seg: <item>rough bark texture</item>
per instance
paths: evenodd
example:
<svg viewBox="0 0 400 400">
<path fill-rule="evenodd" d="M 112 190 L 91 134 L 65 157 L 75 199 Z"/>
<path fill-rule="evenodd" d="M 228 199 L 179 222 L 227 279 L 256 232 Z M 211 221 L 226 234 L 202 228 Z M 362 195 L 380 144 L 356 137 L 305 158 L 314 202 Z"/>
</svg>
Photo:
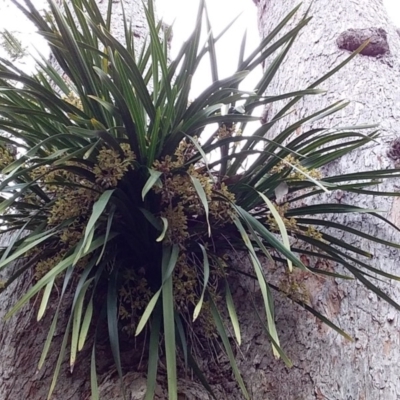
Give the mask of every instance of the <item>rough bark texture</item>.
<svg viewBox="0 0 400 400">
<path fill-rule="evenodd" d="M 271 347 L 254 311 L 249 293 L 253 295 L 261 311 L 263 307 L 259 292 L 252 281 L 238 280 L 234 291 L 242 324 L 242 346 L 237 351 L 238 362 L 253 400 L 394 400 L 400 398 L 400 379 L 397 372 L 400 359 L 398 351 L 400 319 L 396 311 L 370 293 L 360 284 L 304 277 L 303 285 L 307 287 L 311 304 L 355 338 L 352 344 L 324 325 L 316 322 L 315 318 L 286 299 L 275 296 L 276 318 L 282 346 L 295 364 L 289 371 L 282 362 L 273 359 Z M 309 25 L 299 36 L 286 62 L 274 80 L 269 93 L 278 94 L 306 87 L 350 53 L 338 48 L 337 40 L 350 29 L 384 29 L 390 53 L 386 51 L 381 57 L 359 55 L 352 63 L 321 87 L 331 90 L 326 96 L 312 97 L 296 106 L 293 114 L 276 126 L 276 131 L 290 122 L 291 118 L 298 118 L 338 99 L 349 98 L 353 103 L 337 117 L 329 117 L 329 126 L 381 122 L 383 139 L 378 143 L 374 143 L 331 165 L 330 170 L 337 173 L 376 167 L 392 167 L 395 161 L 387 156 L 390 144 L 400 133 L 397 123 L 400 113 L 398 81 L 400 66 L 397 56 L 400 52 L 400 37 L 386 17 L 381 0 L 314 0 L 311 14 L 315 16 Z M 58 353 L 53 350 L 42 371 L 35 372 L 50 321 L 46 319 L 40 323 L 35 322 L 36 307 L 33 303 L 0 328 L 1 361 L 0 366 L 0 400 L 28 399 L 33 400 L 45 399 Z M 69 373 L 67 364 L 63 363 L 60 380 L 54 398 L 58 400 L 89 399 L 88 352 L 81 354 L 73 374 Z M 218 353 L 208 359 L 204 356 L 204 367 L 208 367 L 218 399 L 243 399 L 235 383 L 227 359 Z M 297 4 L 297 0 L 254 0 L 259 9 L 260 29 L 263 37 Z M 113 369 L 110 354 L 105 350 L 98 358 L 101 375 L 101 400 L 122 399 L 117 375 Z M 383 198 L 367 199 L 361 196 L 345 196 L 335 193 L 330 196 L 338 201 L 387 210 L 386 214 L 395 224 L 400 225 L 400 201 Z M 366 232 L 379 235 L 388 240 L 400 240 L 393 230 L 366 216 L 348 219 L 351 225 Z M 399 253 L 388 248 L 360 243 L 367 250 L 371 251 L 376 257 L 375 265 L 396 274 Z M 30 277 L 26 276 L 0 296 L 0 319 L 30 283 Z M 128 387 L 128 399 L 142 399 L 145 388 L 144 373 L 131 371 L 124 378 Z M 209 400 L 209 396 L 196 383 L 180 380 L 182 398 Z M 399 287 L 394 284 L 382 285 L 384 291 L 400 301 Z M 157 393 L 158 400 L 166 398 L 162 375 Z M 138 11 L 136 0 L 126 0 L 125 10 Z M 63 331 L 58 330 L 54 342 L 54 350 L 60 347 Z M 266 264 L 266 271 L 278 281 L 279 271 Z M 391 182 L 384 189 L 396 189 L 400 182 Z M 237 259 L 238 264 L 243 268 L 249 267 L 246 260 Z M 119 29 L 118 12 L 114 15 L 115 29 Z M 266 120 L 270 119 L 275 110 L 271 108 L 265 115 Z M 64 325 L 66 314 L 60 318 L 60 327 Z M 136 24 L 143 27 L 143 14 Z M 304 10 L 310 1 L 304 0 Z M 354 242 L 354 238 L 347 237 L 348 242 Z"/>
<path fill-rule="evenodd" d="M 400 319 L 397 311 L 359 284 L 332 280 L 321 281 L 313 278 L 304 281 L 310 292 L 312 305 L 331 319 L 355 339 L 352 344 L 324 325 L 316 324 L 314 317 L 278 297 L 275 299 L 276 317 L 282 345 L 295 365 L 289 371 L 283 363 L 272 359 L 267 342 L 263 337 L 256 321 L 249 318 L 243 350 L 244 358 L 253 359 L 253 367 L 247 366 L 244 373 L 248 383 L 255 382 L 254 399 L 333 400 L 394 400 L 400 398 L 400 378 L 398 372 L 400 357 L 398 350 Z M 277 125 L 276 130 L 301 117 L 340 99 L 348 99 L 353 103 L 338 115 L 324 120 L 331 126 L 348 126 L 352 124 L 380 123 L 382 138 L 338 161 L 330 164 L 326 172 L 338 174 L 375 168 L 393 168 L 395 161 L 387 153 L 392 142 L 400 136 L 398 120 L 400 115 L 399 90 L 400 66 L 400 40 L 395 28 L 389 20 L 381 0 L 321 0 L 313 2 L 310 13 L 314 18 L 300 34 L 287 59 L 274 80 L 268 94 L 279 94 L 306 87 L 351 53 L 337 47 L 342 41 L 344 33 L 350 30 L 376 31 L 381 28 L 385 33 L 388 51 L 378 57 L 374 54 L 359 55 L 344 69 L 322 84 L 321 88 L 329 90 L 328 95 L 311 97 L 296 105 L 291 116 Z M 330 200 L 384 210 L 383 214 L 400 227 L 400 200 L 386 197 L 369 198 L 332 192 Z M 264 38 L 279 21 L 298 4 L 297 0 L 255 0 L 259 11 L 259 26 Z M 358 240 L 359 245 L 374 254 L 373 265 L 394 274 L 399 274 L 399 252 L 381 245 L 372 245 Z M 400 242 L 398 233 L 368 215 L 344 218 L 351 226 L 364 232 L 381 236 L 387 240 Z M 379 287 L 396 300 L 400 301 L 399 285 L 383 283 Z M 400 182 L 393 181 L 379 186 L 379 190 L 398 190 Z M 266 114 L 267 121 L 273 116 L 276 109 L 270 108 Z M 303 12 L 309 5 L 310 1 L 303 1 Z M 354 243 L 354 237 L 344 237 L 349 243 Z M 336 220 L 344 220 L 337 216 Z"/>
<path fill-rule="evenodd" d="M 24 291 L 30 286 L 31 278 L 30 274 L 26 274 L 0 295 L 0 316 L 1 320 L 0 335 L 1 360 L 0 367 L 0 399 L 4 400 L 9 399 L 46 399 L 52 376 L 52 372 L 57 359 L 57 353 L 55 349 L 61 345 L 63 330 L 57 330 L 54 341 L 54 346 L 47 362 L 41 371 L 37 372 L 37 367 L 51 320 L 48 316 L 41 323 L 36 322 L 37 307 L 33 303 L 4 323 L 3 317 Z M 62 372 L 64 378 L 60 382 L 54 399 L 75 399 L 82 398 L 81 394 L 88 391 L 88 379 L 83 380 L 82 376 L 87 377 L 88 363 L 82 363 L 72 375 L 67 372 L 67 365 L 63 365 Z M 61 315 L 60 327 L 65 326 L 66 317 L 65 312 Z M 86 371 L 83 369 L 86 364 Z M 4 274 L 1 278 L 5 278 Z"/>
<path fill-rule="evenodd" d="M 46 399 L 52 378 L 68 317 L 69 310 L 67 306 L 62 310 L 51 350 L 48 359 L 41 370 L 37 372 L 37 367 L 51 321 L 52 312 L 40 322 L 36 322 L 37 305 L 33 303 L 26 307 L 8 321 L 4 322 L 3 318 L 6 313 L 32 283 L 32 277 L 28 272 L 4 292 L 0 294 L 0 347 L 1 351 L 0 374 L 0 400 L 11 400 L 18 399 L 41 400 Z M 90 350 L 82 351 L 72 375 L 66 361 L 62 364 L 60 378 L 53 399 L 58 400 L 82 400 L 90 398 L 90 385 L 89 374 Z M 101 352 L 98 361 L 99 366 L 103 374 L 100 378 L 100 388 L 101 398 L 105 400 L 122 399 L 118 377 L 113 366 L 112 356 L 106 351 Z M 125 13 L 129 18 L 133 18 L 133 27 L 135 38 L 138 44 L 142 44 L 147 31 L 142 0 L 124 0 Z M 138 399 L 143 397 L 143 376 L 129 374 L 126 378 L 127 391 L 131 399 Z M 122 41 L 123 36 L 122 13 L 120 1 L 113 3 L 114 9 L 112 24 L 112 33 Z M 97 0 L 99 7 L 105 16 L 108 1 Z M 7 276 L 2 273 L 0 280 L 6 280 Z M 55 294 L 53 304 L 57 305 L 57 297 Z M 3 245 L 7 242 L 7 238 L 2 237 Z M 66 301 L 68 305 L 68 294 Z"/>
</svg>

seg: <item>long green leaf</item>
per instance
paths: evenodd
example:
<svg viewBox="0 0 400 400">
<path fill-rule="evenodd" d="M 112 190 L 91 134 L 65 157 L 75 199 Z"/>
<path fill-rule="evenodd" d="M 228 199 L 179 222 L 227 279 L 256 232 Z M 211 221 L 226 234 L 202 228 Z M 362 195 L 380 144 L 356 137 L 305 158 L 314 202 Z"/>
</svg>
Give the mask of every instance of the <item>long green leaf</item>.
<svg viewBox="0 0 400 400">
<path fill-rule="evenodd" d="M 79 335 L 81 328 L 81 323 L 83 307 L 86 292 L 88 289 L 94 278 L 90 278 L 92 279 L 87 280 L 83 286 L 78 296 L 75 304 L 73 310 L 73 317 L 72 330 L 71 343 L 70 364 L 71 374 L 75 365 L 77 350 L 78 352 L 78 345 Z"/>
<path fill-rule="evenodd" d="M 95 343 L 94 341 L 91 356 L 90 378 L 91 388 L 91 396 L 92 400 L 100 400 L 98 385 L 97 379 L 96 366 L 95 344 Z"/>
<path fill-rule="evenodd" d="M 241 335 L 239 322 L 234 304 L 232 296 L 229 285 L 229 284 L 226 280 L 225 289 L 225 294 L 227 307 L 231 322 L 234 330 L 235 336 L 237 340 L 239 347 L 241 344 Z"/>
<path fill-rule="evenodd" d="M 240 388 L 243 395 L 246 400 L 250 400 L 250 397 L 236 363 L 234 355 L 222 320 L 217 308 L 212 299 L 210 299 L 211 308 L 211 312 L 219 335 L 222 341 L 236 380 Z"/>
<path fill-rule="evenodd" d="M 200 182 L 199 179 L 193 176 L 190 176 L 191 179 L 193 183 L 195 189 L 197 193 L 204 208 L 207 223 L 208 229 L 208 235 L 211 236 L 211 226 L 209 220 L 209 209 L 207 197 L 203 187 Z"/>
<path fill-rule="evenodd" d="M 19 310 L 36 294 L 51 281 L 54 277 L 58 275 L 72 265 L 74 254 L 72 254 L 61 261 L 54 267 L 43 277 L 31 288 L 25 293 L 7 313 L 4 318 L 7 319 L 9 318 Z M 88 253 L 92 252 L 98 248 L 103 244 L 104 240 L 104 236 L 102 236 L 97 239 L 93 241 Z M 109 238 L 109 240 L 113 239 L 116 236 L 112 234 Z"/>
<path fill-rule="evenodd" d="M 39 309 L 37 318 L 37 322 L 41 320 L 46 310 L 51 293 L 52 290 L 54 285 L 54 279 L 56 278 L 52 278 L 46 286 L 44 291 L 43 292 L 42 300 Z"/>
<path fill-rule="evenodd" d="M 150 175 L 144 186 L 142 190 L 142 200 L 144 200 L 148 192 L 152 189 L 154 185 L 161 185 L 161 181 L 159 179 L 162 174 L 162 172 L 154 170 L 149 168 L 148 170 Z"/>
<path fill-rule="evenodd" d="M 157 307 L 153 315 L 151 323 L 151 330 L 149 344 L 149 356 L 148 365 L 147 382 L 145 400 L 153 400 L 154 398 L 157 381 L 157 373 L 159 358 L 159 346 L 161 322 L 162 318 L 161 314 L 160 307 Z"/>
<path fill-rule="evenodd" d="M 282 238 L 282 240 L 287 249 L 290 251 L 290 244 L 288 235 L 285 224 L 282 218 L 277 210 L 274 206 L 272 202 L 262 193 L 258 192 L 260 196 L 265 202 L 270 210 L 277 224 L 281 234 Z M 287 260 L 289 271 L 292 271 L 293 267 L 291 260 Z"/>
<path fill-rule="evenodd" d="M 163 250 L 162 277 L 163 281 L 162 292 L 163 319 L 164 325 L 164 336 L 167 372 L 168 394 L 168 400 L 178 400 L 177 380 L 176 349 L 175 327 L 174 316 L 174 306 L 173 283 L 173 277 L 169 272 L 171 259 L 169 247 L 164 247 Z"/>
<path fill-rule="evenodd" d="M 196 306 L 195 307 L 193 315 L 193 321 L 195 321 L 200 313 L 202 306 L 204 298 L 204 297 L 207 287 L 210 274 L 210 270 L 208 257 L 207 252 L 205 248 L 202 244 L 199 244 L 200 247 L 202 252 L 203 258 L 203 270 L 204 268 L 203 277 L 203 288 L 201 293 L 200 298 Z"/>
<path fill-rule="evenodd" d="M 265 279 L 262 269 L 262 266 L 259 260 L 248 236 L 243 226 L 237 217 L 234 222 L 244 241 L 248 250 L 249 256 L 254 268 L 258 281 L 259 286 L 263 297 L 264 302 L 264 306 L 267 318 L 268 327 L 269 331 L 275 342 L 279 345 L 279 339 L 278 337 L 274 319 L 274 313 L 272 301 L 272 296 L 271 296 L 268 284 Z M 273 352 L 275 357 L 279 358 L 279 352 L 273 344 Z"/>
<path fill-rule="evenodd" d="M 93 304 L 93 296 L 92 296 L 89 301 L 84 315 L 79 335 L 78 342 L 78 351 L 82 350 L 86 341 L 87 336 L 89 331 L 90 324 L 92 320 L 93 312 L 94 309 Z"/>
<path fill-rule="evenodd" d="M 107 299 L 107 322 L 110 344 L 111 349 L 113 357 L 117 370 L 120 379 L 121 387 L 123 393 L 124 399 L 126 396 L 125 391 L 125 387 L 123 381 L 123 377 L 121 359 L 119 339 L 118 322 L 118 308 L 117 285 L 117 275 L 118 273 L 116 269 L 114 269 L 110 276 L 110 280 L 108 284 Z"/>
<path fill-rule="evenodd" d="M 74 264 L 76 264 L 82 256 L 87 253 L 91 245 L 94 235 L 95 225 L 103 213 L 109 202 L 114 192 L 114 189 L 108 190 L 103 193 L 98 200 L 94 203 L 91 216 L 86 226 L 83 240 L 78 251 L 77 252 L 74 260 Z"/>
</svg>

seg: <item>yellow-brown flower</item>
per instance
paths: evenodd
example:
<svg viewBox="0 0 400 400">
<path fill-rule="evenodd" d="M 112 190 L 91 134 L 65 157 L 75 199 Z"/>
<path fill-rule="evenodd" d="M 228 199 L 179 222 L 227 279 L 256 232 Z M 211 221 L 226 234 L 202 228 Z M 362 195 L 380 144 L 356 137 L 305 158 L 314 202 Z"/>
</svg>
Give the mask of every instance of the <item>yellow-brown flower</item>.
<svg viewBox="0 0 400 400">
<path fill-rule="evenodd" d="M 99 151 L 99 155 L 97 157 L 97 163 L 92 171 L 95 175 L 97 184 L 104 188 L 116 187 L 119 181 L 120 181 L 131 166 L 135 158 L 134 153 L 125 145 L 123 147 L 125 157 L 123 159 L 119 152 L 114 149 L 107 148 L 103 148 Z"/>
</svg>

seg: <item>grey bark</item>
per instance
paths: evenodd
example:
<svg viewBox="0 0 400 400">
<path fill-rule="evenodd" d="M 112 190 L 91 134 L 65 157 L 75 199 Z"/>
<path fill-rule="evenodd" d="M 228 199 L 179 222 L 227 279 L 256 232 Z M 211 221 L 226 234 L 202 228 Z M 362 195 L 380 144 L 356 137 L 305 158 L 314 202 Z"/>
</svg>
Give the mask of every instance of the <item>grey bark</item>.
<svg viewBox="0 0 400 400">
<path fill-rule="evenodd" d="M 398 352 L 400 319 L 396 311 L 358 284 L 305 276 L 303 284 L 307 287 L 312 305 L 355 338 L 354 342 L 348 342 L 307 313 L 284 298 L 275 296 L 276 318 L 282 346 L 295 364 L 289 371 L 282 362 L 273 358 L 270 344 L 258 321 L 248 295 L 253 294 L 262 311 L 260 295 L 253 282 L 242 280 L 236 283 L 235 294 L 242 323 L 242 346 L 237 351 L 237 359 L 247 386 L 253 400 L 391 400 L 400 399 L 400 380 L 397 372 L 400 359 Z M 351 29 L 385 29 L 389 49 L 380 57 L 359 55 L 352 63 L 322 86 L 330 91 L 327 95 L 310 98 L 295 107 L 293 115 L 276 126 L 276 131 L 296 119 L 337 99 L 348 98 L 353 103 L 337 117 L 329 117 L 329 126 L 381 122 L 383 139 L 378 143 L 374 143 L 331 165 L 329 170 L 338 173 L 375 167 L 392 167 L 394 162 L 386 153 L 393 139 L 400 135 L 396 122 L 400 114 L 399 90 L 396 86 L 399 76 L 400 37 L 388 20 L 380 0 L 320 0 L 313 3 L 312 12 L 315 17 L 299 37 L 287 60 L 274 80 L 269 93 L 279 94 L 307 86 L 350 53 L 338 48 L 337 41 L 342 33 Z M 37 308 L 34 303 L 0 327 L 1 360 L 0 365 L 0 400 L 25 398 L 35 400 L 46 398 L 63 332 L 58 329 L 50 358 L 40 373 L 35 372 L 50 321 L 49 316 L 38 324 L 35 319 Z M 73 373 L 69 373 L 67 363 L 63 364 L 59 383 L 54 398 L 59 400 L 89 399 L 90 394 L 88 370 L 89 351 L 81 355 Z M 218 399 L 243 399 L 229 370 L 229 362 L 220 355 L 204 359 L 204 367 L 208 367 Z M 261 33 L 264 37 L 278 21 L 298 3 L 294 0 L 258 0 Z M 113 369 L 111 355 L 105 349 L 98 358 L 101 365 L 101 400 L 122 399 L 117 375 Z M 344 197 L 334 192 L 330 198 L 359 205 L 387 210 L 386 214 L 391 221 L 400 226 L 400 202 L 384 198 Z M 383 246 L 371 246 L 365 243 L 359 244 L 366 249 L 373 252 L 376 257 L 375 266 L 383 266 L 388 272 L 397 273 L 398 253 Z M 394 231 L 364 216 L 347 220 L 352 226 L 370 233 L 377 234 L 388 240 L 400 240 Z M 145 388 L 145 373 L 140 372 L 128 372 L 124 378 L 130 399 L 142 399 Z M 0 296 L 0 318 L 31 282 L 28 275 Z M 196 384 L 189 381 L 180 380 L 181 393 L 190 399 L 209 399 L 208 395 Z M 383 287 L 386 293 L 400 301 L 399 286 L 391 284 Z M 279 281 L 279 272 L 274 266 L 266 264 L 266 272 Z M 156 398 L 166 398 L 162 375 Z M 126 0 L 126 10 L 138 10 L 136 0 Z M 399 182 L 392 182 L 379 189 L 396 189 Z M 58 326 L 65 326 L 67 309 Z M 247 260 L 237 260 L 243 268 L 247 266 Z M 277 109 L 270 109 L 266 118 L 270 118 Z M 119 27 L 117 14 L 114 26 Z M 304 0 L 304 10 L 310 1 Z M 354 238 L 344 238 L 352 242 Z"/>
<path fill-rule="evenodd" d="M 275 300 L 277 323 L 282 345 L 294 363 L 294 367 L 288 370 L 281 361 L 274 361 L 255 321 L 248 321 L 246 342 L 242 348 L 245 358 L 254 360 L 254 365 L 245 372 L 248 383 L 254 382 L 254 399 L 333 400 L 400 400 L 400 378 L 398 372 L 400 357 L 398 350 L 400 319 L 396 310 L 357 283 L 309 278 L 303 282 L 308 287 L 312 305 L 351 335 L 355 342 L 349 342 L 322 324 L 317 324 L 314 317 L 277 296 Z M 291 115 L 276 126 L 275 132 L 292 121 L 320 109 L 336 100 L 349 99 L 352 103 L 338 115 L 325 120 L 324 126 L 348 126 L 352 124 L 380 123 L 381 139 L 353 152 L 339 161 L 331 163 L 324 172 L 332 175 L 376 168 L 393 168 L 395 160 L 387 154 L 392 142 L 400 136 L 399 115 L 400 39 L 385 10 L 381 0 L 320 0 L 313 2 L 310 13 L 314 18 L 300 34 L 287 59 L 273 81 L 267 94 L 279 94 L 306 87 L 349 55 L 343 38 L 351 32 L 383 31 L 387 48 L 382 54 L 359 55 L 340 72 L 321 85 L 329 93 L 323 96 L 310 97 L 295 106 Z M 371 198 L 332 192 L 330 200 L 383 210 L 383 215 L 400 227 L 400 200 L 386 197 Z M 259 26 L 262 37 L 266 36 L 277 22 L 298 4 L 296 0 L 255 0 L 259 13 Z M 378 235 L 387 240 L 400 242 L 400 238 L 397 232 L 367 215 L 342 218 L 335 216 L 335 221 L 345 221 L 353 227 L 367 233 Z M 372 265 L 398 275 L 399 252 L 381 245 L 371 245 L 363 240 L 356 243 L 374 254 Z M 388 282 L 377 285 L 396 300 L 400 301 L 399 284 Z M 376 189 L 398 191 L 400 183 L 392 180 Z M 269 120 L 278 109 L 270 108 L 267 115 Z M 354 237 L 344 236 L 345 241 L 354 244 Z M 304 1 L 302 11 L 309 7 L 310 1 Z"/>
<path fill-rule="evenodd" d="M 4 316 L 11 307 L 32 284 L 32 275 L 27 273 L 0 295 L 0 400 L 11 400 L 18 399 L 41 400 L 46 399 L 52 378 L 68 317 L 68 305 L 63 308 L 48 359 L 41 370 L 37 372 L 37 367 L 51 321 L 52 312 L 59 301 L 56 294 L 53 298 L 53 310 L 48 310 L 47 314 L 42 321 L 36 322 L 37 308 L 37 302 L 33 302 L 9 320 L 4 321 Z M 70 373 L 67 360 L 61 367 L 60 378 L 53 397 L 54 400 L 81 400 L 90 398 L 90 378 L 89 374 L 90 352 L 88 348 L 79 355 L 74 372 Z M 98 362 L 101 368 L 99 381 L 101 399 L 107 400 L 122 399 L 118 377 L 113 369 L 112 356 L 105 350 L 100 349 L 100 354 Z M 133 29 L 136 42 L 139 46 L 143 43 L 147 30 L 142 0 L 124 0 L 125 13 L 129 18 L 133 18 Z M 131 399 L 140 399 L 143 395 L 143 376 L 139 374 L 129 374 L 124 378 Z M 119 40 L 123 40 L 122 11 L 120 1 L 113 3 L 114 9 L 112 24 L 112 32 Z M 98 6 L 105 15 L 108 1 L 98 0 Z M 0 280 L 5 281 L 11 272 L 7 269 L 0 276 Z M 71 292 L 67 297 L 65 304 L 72 298 Z M 2 245 L 7 242 L 8 238 L 2 237 Z M 160 388 L 159 394 L 163 395 Z"/>
</svg>

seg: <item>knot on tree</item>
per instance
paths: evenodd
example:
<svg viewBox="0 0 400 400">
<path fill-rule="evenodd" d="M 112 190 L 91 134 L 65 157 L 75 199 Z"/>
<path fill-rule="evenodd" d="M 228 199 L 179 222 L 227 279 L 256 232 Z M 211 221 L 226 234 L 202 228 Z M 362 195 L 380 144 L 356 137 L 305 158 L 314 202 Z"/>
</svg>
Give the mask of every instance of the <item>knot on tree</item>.
<svg viewBox="0 0 400 400">
<path fill-rule="evenodd" d="M 340 49 L 351 51 L 355 51 L 370 38 L 370 42 L 360 53 L 367 56 L 376 57 L 390 53 L 389 46 L 387 40 L 387 32 L 381 28 L 370 27 L 372 28 L 358 29 L 349 29 L 341 33 L 337 39 L 337 44 Z"/>
<path fill-rule="evenodd" d="M 400 138 L 397 138 L 392 142 L 388 151 L 387 154 L 389 158 L 396 162 L 396 164 L 400 162 Z"/>
</svg>

